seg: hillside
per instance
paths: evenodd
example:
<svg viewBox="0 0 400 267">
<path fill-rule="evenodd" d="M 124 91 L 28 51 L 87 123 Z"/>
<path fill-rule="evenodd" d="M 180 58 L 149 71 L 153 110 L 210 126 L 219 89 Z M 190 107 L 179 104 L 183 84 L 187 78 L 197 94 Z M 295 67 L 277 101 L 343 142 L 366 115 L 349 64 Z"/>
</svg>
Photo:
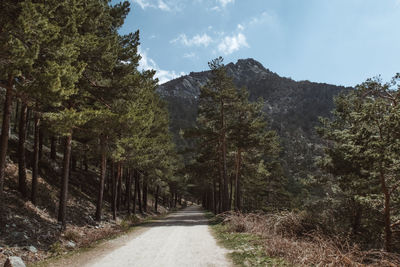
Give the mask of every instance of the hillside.
<svg viewBox="0 0 400 267">
<path fill-rule="evenodd" d="M 277 131 L 281 138 L 283 165 L 287 176 L 291 179 L 299 179 L 304 178 L 306 174 L 313 170 L 313 159 L 318 153 L 320 141 L 315 132 L 315 127 L 318 123 L 318 117 L 328 117 L 333 107 L 333 98 L 343 91 L 350 90 L 350 88 L 322 83 L 315 83 L 308 81 L 295 81 L 289 78 L 282 77 L 266 68 L 260 63 L 253 59 L 241 59 L 235 63 L 230 63 L 226 65 L 228 75 L 232 77 L 236 87 L 247 87 L 249 91 L 251 100 L 263 99 L 265 112 L 269 115 L 271 128 Z M 171 119 L 171 128 L 175 135 L 175 139 L 178 144 L 183 145 L 185 141 L 179 137 L 179 130 L 192 127 L 195 123 L 197 112 L 197 101 L 200 87 L 205 85 L 210 76 L 210 70 L 201 72 L 194 72 L 161 85 L 157 90 L 168 103 Z"/>
</svg>

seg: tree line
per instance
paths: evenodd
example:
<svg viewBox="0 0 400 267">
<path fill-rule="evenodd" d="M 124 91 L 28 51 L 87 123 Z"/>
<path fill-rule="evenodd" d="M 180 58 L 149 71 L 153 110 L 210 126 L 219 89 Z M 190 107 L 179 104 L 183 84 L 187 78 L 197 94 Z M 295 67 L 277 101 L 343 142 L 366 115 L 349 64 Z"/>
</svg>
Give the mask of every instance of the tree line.
<svg viewBox="0 0 400 267">
<path fill-rule="evenodd" d="M 217 213 L 234 209 L 239 211 L 266 210 L 276 210 L 283 206 L 289 200 L 285 187 L 286 181 L 283 175 L 279 159 L 280 147 L 276 132 L 269 129 L 266 115 L 263 111 L 263 101 L 249 102 L 249 94 L 246 88 L 236 88 L 223 63 L 223 58 L 219 57 L 209 62 L 211 76 L 207 84 L 200 89 L 199 106 L 196 128 L 185 131 L 185 136 L 195 141 L 195 146 L 187 151 L 191 154 L 191 160 L 186 167 L 191 176 L 192 191 L 202 202 L 205 207 Z"/>
<path fill-rule="evenodd" d="M 60 150 L 57 140 L 62 140 L 62 173 L 60 179 L 60 192 L 58 221 L 66 226 L 68 190 L 70 171 L 80 160 L 87 171 L 89 164 L 98 169 L 98 193 L 95 217 L 98 222 L 102 219 L 105 185 L 110 198 L 114 219 L 120 207 L 121 198 L 124 197 L 128 212 L 134 212 L 138 200 L 140 211 L 146 211 L 149 186 L 156 195 L 156 210 L 158 197 L 162 195 L 166 196 L 166 202 L 175 203 L 180 200 L 184 191 L 182 178 L 178 172 L 180 168 L 180 159 L 171 140 L 169 129 L 169 118 L 166 105 L 155 92 L 159 82 L 154 77 L 156 71 L 139 71 L 139 31 L 123 35 L 118 32 L 131 8 L 128 1 L 113 5 L 107 0 L 55 0 L 51 1 L 33 0 L 5 1 L 0 2 L 0 84 L 4 97 L 0 146 L 0 203 L 3 197 L 6 161 L 10 133 L 18 133 L 18 188 L 24 198 L 28 198 L 37 205 L 38 178 L 44 143 L 50 147 L 49 159 L 56 161 Z M 32 174 L 31 193 L 28 197 L 26 143 L 31 127 L 33 133 Z M 107 185 L 106 173 L 111 174 L 111 179 Z M 121 189 L 126 191 L 125 197 Z"/>
<path fill-rule="evenodd" d="M 186 165 L 186 171 L 191 174 L 187 189 L 198 197 L 206 208 L 216 213 L 234 210 L 244 212 L 262 211 L 266 212 L 299 211 L 299 218 L 305 218 L 304 227 L 315 229 L 329 235 L 338 236 L 344 239 L 348 238 L 365 249 L 380 248 L 390 252 L 400 252 L 400 181 L 399 177 L 400 159 L 400 73 L 389 82 L 384 84 L 379 78 L 370 79 L 351 90 L 345 90 L 334 99 L 335 107 L 330 117 L 320 119 L 320 125 L 315 129 L 320 137 L 319 151 L 323 154 L 315 154 L 309 168 L 315 168 L 315 172 L 306 173 L 302 180 L 301 186 L 296 194 L 290 192 L 290 183 L 282 170 L 282 155 L 277 134 L 268 127 L 268 118 L 263 111 L 263 99 L 250 103 L 247 88 L 236 88 L 228 74 L 221 57 L 209 62 L 211 75 L 206 85 L 200 88 L 199 105 L 196 127 L 185 132 L 185 137 L 194 141 L 195 145 L 187 148 L 190 159 Z"/>
</svg>

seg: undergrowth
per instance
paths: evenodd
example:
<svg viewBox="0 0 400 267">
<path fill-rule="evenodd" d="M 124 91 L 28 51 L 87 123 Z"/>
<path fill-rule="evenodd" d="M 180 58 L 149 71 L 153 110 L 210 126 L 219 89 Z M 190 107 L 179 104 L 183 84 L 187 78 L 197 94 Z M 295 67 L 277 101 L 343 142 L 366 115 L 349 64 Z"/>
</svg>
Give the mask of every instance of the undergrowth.
<svg viewBox="0 0 400 267">
<path fill-rule="evenodd" d="M 235 265 L 240 266 L 291 266 L 281 259 L 268 256 L 265 252 L 263 241 L 259 236 L 253 234 L 247 233 L 243 233 L 233 232 L 229 231 L 227 225 L 220 224 L 216 224 L 212 226 L 212 227 L 218 240 L 228 249 L 233 251 L 229 255 Z"/>
<path fill-rule="evenodd" d="M 296 266 L 400 266 L 400 255 L 392 253 L 387 253 L 380 250 L 363 250 L 350 240 L 344 237 L 325 235 L 318 225 L 312 223 L 314 218 L 308 218 L 305 213 L 288 212 L 271 214 L 255 213 L 244 214 L 233 212 L 228 212 L 217 216 L 211 220 L 218 237 L 224 245 L 233 250 L 232 257 L 236 264 L 244 266 L 286 266 L 290 264 Z"/>
</svg>

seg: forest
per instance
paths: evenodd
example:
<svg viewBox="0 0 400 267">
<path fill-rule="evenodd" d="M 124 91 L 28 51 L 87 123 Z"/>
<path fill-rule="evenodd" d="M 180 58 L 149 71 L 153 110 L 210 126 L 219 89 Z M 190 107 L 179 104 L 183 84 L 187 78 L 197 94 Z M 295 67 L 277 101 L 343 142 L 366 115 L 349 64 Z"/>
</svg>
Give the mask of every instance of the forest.
<svg viewBox="0 0 400 267">
<path fill-rule="evenodd" d="M 263 98 L 253 99 L 246 87 L 237 87 L 228 73 L 222 57 L 209 60 L 210 75 L 206 84 L 200 88 L 194 127 L 175 128 L 168 110 L 170 103 L 158 90 L 160 82 L 155 78 L 156 70 L 139 70 L 140 30 L 123 36 L 119 32 L 131 8 L 129 1 L 113 4 L 107 0 L 5 0 L 0 2 L 0 80 L 2 115 L 0 146 L 0 233 L 5 234 L 13 219 L 11 208 L 16 200 L 43 209 L 50 200 L 44 197 L 43 179 L 57 186 L 57 203 L 51 215 L 59 227 L 59 235 L 65 234 L 79 215 L 69 201 L 72 192 L 80 191 L 82 199 L 91 198 L 94 205 L 89 210 L 97 228 L 102 221 L 124 219 L 140 214 L 158 212 L 159 206 L 170 209 L 184 206 L 188 203 L 198 203 L 229 227 L 230 231 L 254 233 L 272 244 L 267 251 L 270 256 L 282 257 L 292 264 L 305 265 L 332 264 L 348 266 L 367 264 L 378 266 L 398 266 L 400 261 L 400 130 L 400 74 L 395 75 L 391 81 L 385 82 L 378 78 L 371 78 L 351 89 L 344 90 L 335 98 L 332 113 L 321 117 L 318 126 L 311 130 L 317 134 L 320 153 L 315 154 L 299 180 L 295 180 L 287 170 L 288 162 L 280 136 L 270 125 Z M 10 176 L 9 168 L 16 167 L 15 180 Z M 181 118 L 188 116 L 183 109 Z"/>
</svg>

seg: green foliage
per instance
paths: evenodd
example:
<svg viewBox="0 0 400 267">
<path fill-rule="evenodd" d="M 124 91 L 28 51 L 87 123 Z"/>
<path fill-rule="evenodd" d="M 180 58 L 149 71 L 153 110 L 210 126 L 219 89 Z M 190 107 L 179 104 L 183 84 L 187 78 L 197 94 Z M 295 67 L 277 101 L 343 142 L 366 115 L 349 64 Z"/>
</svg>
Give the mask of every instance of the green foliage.
<svg viewBox="0 0 400 267">
<path fill-rule="evenodd" d="M 232 205 L 237 209 L 251 210 L 256 209 L 273 209 L 284 206 L 287 201 L 287 194 L 285 188 L 285 183 L 278 158 L 280 150 L 277 135 L 267 127 L 267 119 L 265 114 L 262 110 L 263 104 L 261 100 L 257 102 L 250 102 L 248 92 L 245 88 L 237 89 L 234 85 L 231 78 L 226 74 L 226 70 L 222 63 L 222 57 L 209 62 L 212 75 L 210 81 L 200 90 L 199 105 L 199 110 L 196 129 L 186 131 L 185 136 L 196 140 L 196 146 L 193 163 L 187 165 L 187 170 L 190 174 L 194 185 L 192 191 L 201 196 L 206 203 L 206 207 L 212 209 L 217 213 L 216 206 L 221 206 L 221 202 L 229 196 L 228 210 Z M 229 179 L 231 184 L 228 190 Z"/>
<path fill-rule="evenodd" d="M 400 111 L 397 101 L 399 96 L 398 75 L 389 83 L 383 84 L 379 79 L 371 79 L 360 85 L 353 91 L 348 94 L 339 96 L 336 100 L 336 107 L 333 120 L 322 119 L 323 126 L 319 130 L 321 136 L 329 142 L 326 151 L 326 156 L 319 163 L 334 176 L 326 177 L 332 185 L 330 194 L 336 198 L 341 195 L 342 202 L 349 202 L 354 214 L 350 215 L 353 232 L 370 230 L 384 226 L 385 248 L 390 251 L 392 244 L 392 221 L 397 221 L 400 215 L 398 207 L 399 185 L 399 161 L 400 143 L 398 138 Z M 380 231 L 372 235 L 380 235 Z M 371 218 L 372 213 L 377 217 Z"/>
</svg>

